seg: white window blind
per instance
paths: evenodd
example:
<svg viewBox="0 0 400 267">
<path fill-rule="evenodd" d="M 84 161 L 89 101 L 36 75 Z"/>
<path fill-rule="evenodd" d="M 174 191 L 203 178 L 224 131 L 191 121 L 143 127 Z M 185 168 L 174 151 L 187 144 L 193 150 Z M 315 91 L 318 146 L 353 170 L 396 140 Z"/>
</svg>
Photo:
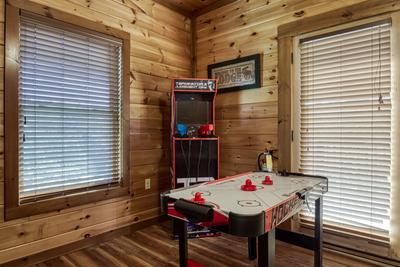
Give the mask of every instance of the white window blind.
<svg viewBox="0 0 400 267">
<path fill-rule="evenodd" d="M 299 171 L 309 174 L 328 176 L 329 181 L 329 191 L 324 200 L 324 221 L 348 226 L 387 233 L 389 225 L 391 144 L 391 61 L 390 30 L 391 26 L 389 22 L 380 22 L 322 36 L 300 40 L 299 49 L 300 70 L 299 75 L 300 89 L 298 99 L 297 129 L 298 135 L 298 165 Z"/>
<path fill-rule="evenodd" d="M 121 175 L 121 55 L 122 41 L 108 36 L 89 31 L 62 26 L 28 16 L 22 16 L 20 28 L 19 119 L 19 185 L 20 200 L 37 198 L 44 195 L 63 194 L 69 191 L 79 189 L 88 190 L 100 185 L 109 185 L 119 182 Z"/>
</svg>

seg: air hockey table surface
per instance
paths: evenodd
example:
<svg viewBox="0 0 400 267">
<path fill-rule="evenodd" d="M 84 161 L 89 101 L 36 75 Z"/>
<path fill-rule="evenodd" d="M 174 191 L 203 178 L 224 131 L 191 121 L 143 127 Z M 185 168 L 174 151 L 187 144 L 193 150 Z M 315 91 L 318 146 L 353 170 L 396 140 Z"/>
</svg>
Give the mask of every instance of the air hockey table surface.
<svg viewBox="0 0 400 267">
<path fill-rule="evenodd" d="M 162 194 L 162 205 L 165 212 L 181 225 L 181 221 L 185 222 L 191 222 L 211 228 L 220 229 L 226 233 L 249 238 L 249 257 L 254 257 L 256 243 L 254 238 L 258 238 L 259 266 L 273 266 L 273 256 L 269 248 L 266 256 L 262 252 L 275 237 L 275 228 L 280 224 L 301 210 L 311 194 L 315 200 L 316 223 L 315 232 L 316 238 L 304 241 L 313 244 L 311 249 L 315 251 L 315 266 L 322 266 L 322 259 L 320 255 L 322 211 L 322 195 L 328 191 L 328 179 L 321 176 L 312 176 L 294 173 L 280 173 L 250 172 L 188 187 L 171 190 Z M 180 231 L 180 249 L 183 253 L 180 257 L 181 266 L 186 266 L 185 252 L 187 247 L 186 233 Z M 299 236 L 293 236 L 288 233 L 284 235 L 289 239 L 307 239 Z M 251 191 L 243 190 L 243 186 L 249 185 L 251 180 Z M 266 183 L 266 179 L 273 182 Z"/>
<path fill-rule="evenodd" d="M 247 215 L 258 214 L 269 209 L 286 202 L 300 194 L 306 194 L 310 192 L 323 193 L 326 189 L 326 178 L 321 177 L 303 176 L 295 175 L 283 176 L 275 173 L 255 172 L 250 172 L 200 184 L 189 187 L 173 190 L 164 195 L 174 199 L 185 199 L 195 202 L 194 197 L 196 193 L 200 193 L 204 199 L 204 204 L 210 205 L 227 214 L 230 212 Z M 256 187 L 256 191 L 243 191 L 241 188 L 249 178 Z M 264 186 L 263 182 L 268 175 L 274 184 Z"/>
</svg>

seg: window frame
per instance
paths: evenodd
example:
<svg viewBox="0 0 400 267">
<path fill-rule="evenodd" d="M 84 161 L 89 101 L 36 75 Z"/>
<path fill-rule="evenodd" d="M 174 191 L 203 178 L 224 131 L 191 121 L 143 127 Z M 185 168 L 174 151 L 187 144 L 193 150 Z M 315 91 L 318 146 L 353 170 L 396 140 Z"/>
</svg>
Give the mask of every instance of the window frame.
<svg viewBox="0 0 400 267">
<path fill-rule="evenodd" d="M 60 211 L 67 208 L 109 199 L 131 195 L 129 166 L 130 162 L 129 147 L 129 125 L 130 61 L 130 34 L 124 31 L 116 29 L 70 14 L 41 5 L 32 3 L 19 5 L 14 3 L 6 5 L 5 40 L 5 71 L 4 76 L 5 80 L 4 97 L 4 131 L 5 137 L 4 150 L 5 160 L 4 164 L 5 192 L 5 219 L 9 220 L 54 211 Z M 122 176 L 120 182 L 114 186 L 105 185 L 93 187 L 89 191 L 85 188 L 78 190 L 68 191 L 66 195 L 55 195 L 54 197 L 44 198 L 37 201 L 21 204 L 19 197 L 19 147 L 18 140 L 19 92 L 19 79 L 18 74 L 20 66 L 18 61 L 19 47 L 19 32 L 21 12 L 29 12 L 40 16 L 44 20 L 48 20 L 61 27 L 72 27 L 117 37 L 122 40 L 122 55 L 121 118 Z"/>
<path fill-rule="evenodd" d="M 391 24 L 390 28 L 393 28 L 391 14 L 385 14 L 387 15 L 375 16 L 371 18 L 358 20 L 354 22 L 347 23 L 321 30 L 313 31 L 312 32 L 296 36 L 293 39 L 293 79 L 292 102 L 291 127 L 293 130 L 291 148 L 291 170 L 295 172 L 299 172 L 300 164 L 300 144 L 301 140 L 299 132 L 297 131 L 301 122 L 301 118 L 300 114 L 301 110 L 300 103 L 301 88 L 300 69 L 301 65 L 299 44 L 301 40 L 312 38 L 317 38 L 323 36 L 327 36 L 350 31 L 357 29 L 387 22 Z M 356 226 L 346 226 L 333 222 L 326 222 L 326 228 L 335 231 L 340 231 L 352 234 L 364 235 L 370 237 L 386 242 L 389 242 L 388 232 L 387 234 L 383 231 L 375 230 L 371 229 L 367 230 Z M 311 218 L 302 214 L 300 223 L 305 226 L 310 225 Z M 392 54 L 391 59 L 391 64 L 395 63 L 395 59 Z M 392 88 L 395 88 L 393 84 L 396 77 L 392 77 Z M 396 49 L 392 45 L 391 50 Z"/>
<path fill-rule="evenodd" d="M 278 150 L 279 156 L 278 169 L 296 171 L 296 161 L 294 147 L 294 117 L 295 103 L 294 98 L 296 83 L 295 62 L 296 38 L 305 38 L 311 35 L 319 35 L 337 30 L 349 28 L 387 19 L 392 19 L 392 27 L 400 27 L 400 7 L 394 5 L 388 0 L 371 0 L 306 18 L 281 25 L 278 28 L 278 139 Z M 327 232 L 323 243 L 336 248 L 346 248 L 350 249 L 349 253 L 363 253 L 363 251 L 374 251 L 373 255 L 390 259 L 399 259 L 391 250 L 388 236 L 383 236 L 378 233 L 367 232 L 359 229 L 355 229 L 324 223 L 324 232 Z M 313 222 L 307 218 L 295 215 L 291 222 L 291 230 L 307 234 L 314 228 Z M 392 30 L 392 51 L 400 50 L 399 34 Z M 392 69 L 392 81 L 394 88 L 399 87 L 400 79 Z M 400 65 L 400 58 L 396 58 L 395 54 L 392 54 L 393 69 Z"/>
</svg>

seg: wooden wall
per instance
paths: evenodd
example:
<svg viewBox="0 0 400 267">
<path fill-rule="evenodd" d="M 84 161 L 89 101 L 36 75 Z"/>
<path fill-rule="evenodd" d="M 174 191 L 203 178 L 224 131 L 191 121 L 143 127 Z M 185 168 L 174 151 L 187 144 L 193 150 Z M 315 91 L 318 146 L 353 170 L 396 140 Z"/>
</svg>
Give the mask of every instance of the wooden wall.
<svg viewBox="0 0 400 267">
<path fill-rule="evenodd" d="M 207 77 L 207 65 L 257 53 L 262 55 L 262 88 L 222 94 L 217 97 L 217 121 L 216 126 L 217 134 L 221 136 L 221 177 L 237 173 L 256 169 L 256 159 L 258 154 L 264 150 L 277 148 L 277 130 L 278 126 L 277 111 L 278 82 L 277 63 L 277 27 L 283 24 L 360 2 L 365 0 L 240 0 L 198 17 L 196 21 L 197 34 L 196 49 L 196 69 L 197 77 Z"/>
<path fill-rule="evenodd" d="M 33 2 L 49 6 L 44 11 L 51 14 L 51 9 L 58 9 L 113 27 L 123 29 L 131 33 L 131 55 L 130 59 L 131 89 L 130 104 L 131 110 L 130 121 L 131 177 L 134 196 L 96 203 L 42 215 L 5 222 L 3 217 L 4 201 L 3 183 L 4 179 L 3 167 L 0 171 L 0 264 L 4 262 L 22 257 L 128 225 L 132 223 L 152 218 L 159 214 L 159 191 L 169 187 L 168 153 L 169 107 L 170 77 L 189 77 L 191 72 L 191 47 L 190 20 L 150 0 L 142 1 L 120 0 L 14 0 L 28 6 Z M 4 0 L 0 0 L 0 54 L 4 56 Z M 0 123 L 1 139 L 0 145 L 1 153 L 0 165 L 4 166 L 3 140 L 4 134 L 3 123 Z M 144 190 L 144 178 L 151 178 L 151 190 Z M 4 60 L 0 60 L 1 79 L 0 84 L 3 85 Z M 0 121 L 4 120 L 2 104 Z M 1 85 L 0 97 L 3 98 L 3 87 Z"/>
</svg>

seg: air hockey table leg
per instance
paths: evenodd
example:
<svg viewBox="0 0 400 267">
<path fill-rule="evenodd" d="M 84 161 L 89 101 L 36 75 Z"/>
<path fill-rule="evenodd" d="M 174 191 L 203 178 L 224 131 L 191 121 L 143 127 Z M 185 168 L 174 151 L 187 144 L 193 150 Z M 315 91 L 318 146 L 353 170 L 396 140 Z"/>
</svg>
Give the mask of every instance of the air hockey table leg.
<svg viewBox="0 0 400 267">
<path fill-rule="evenodd" d="M 257 241 L 256 237 L 249 237 L 248 240 L 248 256 L 249 260 L 255 260 L 257 257 Z"/>
<path fill-rule="evenodd" d="M 187 229 L 187 222 L 183 220 L 175 219 L 174 220 L 174 225 L 176 229 L 175 230 L 178 235 L 179 239 L 179 257 L 180 267 L 187 267 L 188 265 L 188 250 Z"/>
<path fill-rule="evenodd" d="M 317 267 L 322 267 L 323 265 L 323 250 L 322 252 L 323 246 L 322 238 L 323 228 L 323 219 L 322 221 L 323 215 L 323 198 L 322 196 L 315 200 L 315 219 L 314 238 L 315 242 L 314 259 L 314 266 Z"/>
<path fill-rule="evenodd" d="M 274 267 L 275 265 L 275 229 L 274 229 L 258 237 L 258 267 Z"/>
</svg>

